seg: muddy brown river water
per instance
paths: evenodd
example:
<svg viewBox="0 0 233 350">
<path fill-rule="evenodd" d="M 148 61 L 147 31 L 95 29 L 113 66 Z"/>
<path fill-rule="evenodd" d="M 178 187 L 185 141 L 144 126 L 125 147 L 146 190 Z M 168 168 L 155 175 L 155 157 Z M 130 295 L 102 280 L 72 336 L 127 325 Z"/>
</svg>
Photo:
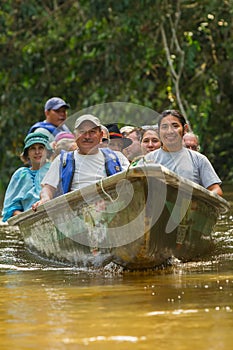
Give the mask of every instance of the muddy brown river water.
<svg viewBox="0 0 233 350">
<path fill-rule="evenodd" d="M 23 350 L 30 349 L 57 350 L 74 349 L 127 350 L 134 349 L 187 350 L 191 349 L 206 350 L 231 350 L 233 346 L 233 213 L 232 208 L 230 213 L 220 218 L 213 234 L 217 242 L 216 252 L 212 256 L 200 261 L 183 264 L 175 260 L 171 267 L 144 272 L 126 272 L 116 266 L 110 265 L 103 269 L 95 271 L 86 269 L 70 268 L 39 262 L 26 251 L 19 232 L 6 225 L 0 225 L 0 342 L 1 350 L 15 349 Z M 233 186 L 225 186 L 224 197 L 233 204 Z"/>
</svg>

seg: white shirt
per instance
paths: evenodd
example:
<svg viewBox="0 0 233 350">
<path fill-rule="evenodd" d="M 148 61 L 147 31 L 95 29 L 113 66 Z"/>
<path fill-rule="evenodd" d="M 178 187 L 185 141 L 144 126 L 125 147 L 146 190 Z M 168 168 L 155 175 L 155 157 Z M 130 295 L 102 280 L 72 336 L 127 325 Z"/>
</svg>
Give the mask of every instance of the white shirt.
<svg viewBox="0 0 233 350">
<path fill-rule="evenodd" d="M 85 155 L 79 154 L 77 150 L 74 151 L 75 165 L 75 170 L 71 186 L 71 190 L 76 190 L 97 182 L 103 178 L 107 177 L 105 166 L 105 157 L 100 149 L 96 154 L 90 155 Z M 57 189 L 59 182 L 60 154 L 53 161 L 46 175 L 42 181 L 42 186 L 47 184 Z M 123 158 L 117 154 L 121 163 L 123 170 L 126 170 L 129 165 L 129 162 L 124 160 L 124 164 L 122 164 L 121 159 L 125 158 L 122 153 Z"/>
</svg>

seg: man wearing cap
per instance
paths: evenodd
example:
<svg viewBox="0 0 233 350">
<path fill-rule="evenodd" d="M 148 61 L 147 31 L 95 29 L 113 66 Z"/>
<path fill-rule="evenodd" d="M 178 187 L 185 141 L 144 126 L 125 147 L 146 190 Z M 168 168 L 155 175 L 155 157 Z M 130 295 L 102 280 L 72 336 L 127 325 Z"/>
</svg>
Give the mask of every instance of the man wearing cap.
<svg viewBox="0 0 233 350">
<path fill-rule="evenodd" d="M 35 123 L 29 130 L 28 133 L 34 132 L 35 130 L 44 134 L 48 136 L 49 138 L 49 142 L 52 142 L 57 134 L 62 131 L 70 132 L 68 128 L 64 123 L 67 117 L 67 109 L 71 107 L 64 100 L 59 97 L 51 97 L 45 104 L 44 111 L 46 118 L 46 120 Z"/>
<path fill-rule="evenodd" d="M 75 165 L 68 191 L 79 189 L 91 184 L 95 183 L 108 176 L 128 168 L 129 162 L 127 163 L 127 167 L 122 165 L 117 155 L 113 151 L 106 148 L 98 148 L 103 136 L 100 120 L 96 117 L 90 114 L 86 114 L 78 118 L 75 123 L 75 128 L 74 132 L 78 149 L 72 152 Z M 61 154 L 54 159 L 48 172 L 42 182 L 41 200 L 35 203 L 32 207 L 35 211 L 37 207 L 53 198 L 60 185 L 60 180 Z M 63 194 L 67 192 L 67 190 L 63 190 Z M 68 168 L 67 174 L 70 172 Z M 66 161 L 65 164 L 70 163 Z"/>
</svg>

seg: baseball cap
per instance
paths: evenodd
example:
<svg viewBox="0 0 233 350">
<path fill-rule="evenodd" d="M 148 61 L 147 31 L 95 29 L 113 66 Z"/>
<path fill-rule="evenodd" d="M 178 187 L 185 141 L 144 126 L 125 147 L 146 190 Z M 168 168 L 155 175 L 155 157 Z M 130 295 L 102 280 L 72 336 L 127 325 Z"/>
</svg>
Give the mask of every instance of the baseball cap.
<svg viewBox="0 0 233 350">
<path fill-rule="evenodd" d="M 47 101 L 45 104 L 44 110 L 46 111 L 47 110 L 56 110 L 60 108 L 61 107 L 71 108 L 70 107 L 70 105 L 68 104 L 62 99 L 58 97 L 53 97 L 48 100 Z"/>
<path fill-rule="evenodd" d="M 77 129 L 83 122 L 88 121 L 92 122 L 95 126 L 101 126 L 100 120 L 96 117 L 90 114 L 87 114 L 83 115 L 76 119 L 75 126 L 74 128 Z"/>
</svg>

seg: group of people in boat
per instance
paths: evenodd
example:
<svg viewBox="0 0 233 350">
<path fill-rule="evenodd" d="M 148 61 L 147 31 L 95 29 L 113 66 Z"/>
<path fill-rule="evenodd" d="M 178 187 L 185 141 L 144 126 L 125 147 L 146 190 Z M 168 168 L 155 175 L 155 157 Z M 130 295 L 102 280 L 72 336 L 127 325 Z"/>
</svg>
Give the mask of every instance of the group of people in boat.
<svg viewBox="0 0 233 350">
<path fill-rule="evenodd" d="M 11 217 L 31 208 L 36 211 L 38 206 L 61 194 L 78 189 L 97 182 L 107 176 L 126 170 L 131 166 L 137 166 L 154 163 L 161 164 L 178 175 L 190 180 L 222 196 L 221 181 L 207 157 L 199 152 L 200 148 L 198 136 L 189 131 L 188 125 L 183 115 L 177 110 L 166 110 L 162 112 L 156 125 L 148 125 L 137 127 L 129 125 L 119 128 L 116 123 L 103 125 L 97 116 L 90 114 L 85 114 L 77 118 L 73 130 L 69 130 L 65 123 L 67 116 L 67 112 L 70 107 L 64 100 L 58 97 L 52 97 L 45 104 L 44 111 L 46 120 L 33 124 L 24 140 L 24 147 L 21 157 L 24 165 L 15 171 L 6 190 L 2 213 L 4 222 Z"/>
</svg>

